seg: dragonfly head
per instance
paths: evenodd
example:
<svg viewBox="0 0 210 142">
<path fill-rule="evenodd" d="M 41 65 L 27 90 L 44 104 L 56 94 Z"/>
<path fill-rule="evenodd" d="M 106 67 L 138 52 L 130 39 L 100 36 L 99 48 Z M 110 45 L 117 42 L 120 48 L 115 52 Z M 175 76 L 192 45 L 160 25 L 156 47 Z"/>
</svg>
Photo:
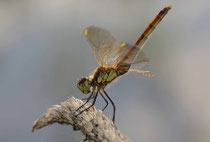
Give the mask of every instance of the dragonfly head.
<svg viewBox="0 0 210 142">
<path fill-rule="evenodd" d="M 91 82 L 88 78 L 84 77 L 85 78 L 80 79 L 77 84 L 78 89 L 83 93 L 86 94 L 90 93 L 91 89 Z"/>
</svg>

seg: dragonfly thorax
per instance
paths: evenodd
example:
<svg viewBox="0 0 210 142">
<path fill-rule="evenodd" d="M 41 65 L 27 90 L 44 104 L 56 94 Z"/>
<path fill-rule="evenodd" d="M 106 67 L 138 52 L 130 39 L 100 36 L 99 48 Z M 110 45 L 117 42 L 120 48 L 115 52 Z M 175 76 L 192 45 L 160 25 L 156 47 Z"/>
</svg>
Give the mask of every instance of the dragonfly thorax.
<svg viewBox="0 0 210 142">
<path fill-rule="evenodd" d="M 108 67 L 100 66 L 95 72 L 93 75 L 92 79 L 92 83 L 90 83 L 94 86 L 96 86 L 100 88 L 105 88 L 107 84 L 111 83 L 114 80 L 118 77 L 124 74 L 128 71 L 128 68 L 126 67 Z"/>
<path fill-rule="evenodd" d="M 128 72 L 130 66 L 124 66 L 114 67 L 100 66 L 94 73 L 90 78 L 85 77 L 79 80 L 77 86 L 80 91 L 85 94 L 87 94 L 91 92 L 92 87 L 103 88 L 103 89 L 110 83 L 118 77 Z"/>
</svg>

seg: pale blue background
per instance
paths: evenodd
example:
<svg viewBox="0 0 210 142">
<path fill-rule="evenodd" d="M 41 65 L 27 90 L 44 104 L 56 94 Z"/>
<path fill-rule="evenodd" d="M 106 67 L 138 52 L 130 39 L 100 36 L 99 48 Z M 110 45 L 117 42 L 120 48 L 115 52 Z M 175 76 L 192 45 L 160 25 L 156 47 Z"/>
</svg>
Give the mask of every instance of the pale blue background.
<svg viewBox="0 0 210 142">
<path fill-rule="evenodd" d="M 49 107 L 64 101 L 70 96 L 74 96 L 80 98 L 84 97 L 78 90 L 76 86 L 77 81 L 80 77 L 89 75 L 97 66 L 90 47 L 84 37 L 82 32 L 85 27 L 92 25 L 96 25 L 107 29 L 112 32 L 120 42 L 125 42 L 134 43 L 138 37 L 144 30 L 148 24 L 161 9 L 167 5 L 172 4 L 172 9 L 156 29 L 145 47 L 145 51 L 152 61 L 146 68 L 156 75 L 152 78 L 148 78 L 136 75 L 126 75 L 110 86 L 107 90 L 117 106 L 116 124 L 121 132 L 135 142 L 210 142 L 210 96 L 209 92 L 210 68 L 210 27 L 210 2 L 207 0 L 178 0 L 174 1 L 160 0 L 121 0 L 116 1 L 110 0 L 9 0 L 0 0 L 0 142 L 21 142 L 25 141 L 36 142 L 77 142 L 82 141 L 83 137 L 80 132 L 73 131 L 71 127 L 56 124 L 31 133 L 32 123 L 41 115 L 46 112 Z M 104 113 L 110 118 L 113 110 L 110 106 Z M 104 105 L 101 98 L 97 102 L 96 107 L 101 109 Z"/>
</svg>

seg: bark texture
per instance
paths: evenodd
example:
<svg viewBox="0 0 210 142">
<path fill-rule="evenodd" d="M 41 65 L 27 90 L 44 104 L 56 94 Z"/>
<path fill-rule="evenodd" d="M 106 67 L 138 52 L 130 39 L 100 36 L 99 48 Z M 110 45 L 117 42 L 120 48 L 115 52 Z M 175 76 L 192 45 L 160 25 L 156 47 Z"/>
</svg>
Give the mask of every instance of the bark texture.
<svg viewBox="0 0 210 142">
<path fill-rule="evenodd" d="M 97 110 L 94 106 L 87 111 L 77 116 L 75 115 L 79 112 L 75 112 L 76 109 L 84 103 L 84 102 L 80 100 L 73 97 L 72 97 L 67 100 L 67 101 L 63 102 L 59 105 L 55 105 L 48 109 L 48 111 L 43 115 L 38 118 L 34 123 L 32 129 L 33 133 L 36 129 L 40 129 L 46 126 L 56 123 L 68 125 L 72 125 L 74 130 L 78 130 L 82 132 L 86 137 L 86 140 L 90 142 L 122 142 L 127 141 L 129 140 L 124 140 L 123 136 L 119 131 L 115 125 L 105 116 L 103 114 L 101 110 Z M 91 105 L 89 104 L 90 103 L 86 104 L 84 108 L 85 108 Z"/>
</svg>

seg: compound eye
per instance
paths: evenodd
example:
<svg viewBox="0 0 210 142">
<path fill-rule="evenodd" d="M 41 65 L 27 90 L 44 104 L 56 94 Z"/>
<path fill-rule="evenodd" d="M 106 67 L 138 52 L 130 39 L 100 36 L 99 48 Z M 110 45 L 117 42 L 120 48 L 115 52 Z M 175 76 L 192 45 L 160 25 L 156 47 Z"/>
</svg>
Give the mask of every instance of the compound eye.
<svg viewBox="0 0 210 142">
<path fill-rule="evenodd" d="M 82 93 L 86 94 L 90 93 L 91 84 L 89 79 L 87 78 L 83 78 L 78 82 L 77 86 L 78 88 Z"/>
<path fill-rule="evenodd" d="M 84 84 L 87 79 L 86 78 L 82 78 L 78 83 L 80 84 Z"/>
</svg>

